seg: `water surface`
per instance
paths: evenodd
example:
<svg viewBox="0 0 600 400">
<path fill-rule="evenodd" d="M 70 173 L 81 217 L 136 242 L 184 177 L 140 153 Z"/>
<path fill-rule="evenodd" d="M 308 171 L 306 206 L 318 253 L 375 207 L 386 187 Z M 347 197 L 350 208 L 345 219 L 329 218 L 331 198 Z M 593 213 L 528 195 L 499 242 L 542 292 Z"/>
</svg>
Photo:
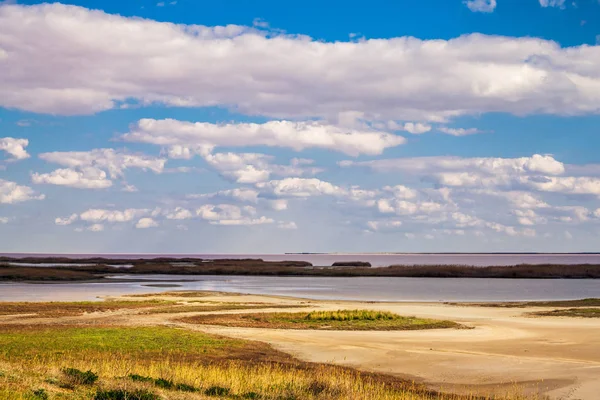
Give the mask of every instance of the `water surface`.
<svg viewBox="0 0 600 400">
<path fill-rule="evenodd" d="M 426 302 L 449 301 L 458 302 L 564 300 L 596 297 L 600 299 L 600 280 L 568 280 L 564 279 L 548 280 L 520 279 L 427 278 L 375 277 L 259 277 L 237 276 L 195 276 L 155 275 L 133 276 L 119 275 L 118 278 L 143 279 L 147 282 L 131 282 L 40 284 L 10 283 L 0 284 L 0 301 L 48 301 L 95 300 L 99 297 L 139 293 L 152 293 L 176 290 L 205 290 L 256 294 L 277 295 L 315 299 L 377 301 L 422 301 Z M 154 282 L 168 282 L 180 285 L 180 287 L 172 288 L 148 287 Z"/>
</svg>

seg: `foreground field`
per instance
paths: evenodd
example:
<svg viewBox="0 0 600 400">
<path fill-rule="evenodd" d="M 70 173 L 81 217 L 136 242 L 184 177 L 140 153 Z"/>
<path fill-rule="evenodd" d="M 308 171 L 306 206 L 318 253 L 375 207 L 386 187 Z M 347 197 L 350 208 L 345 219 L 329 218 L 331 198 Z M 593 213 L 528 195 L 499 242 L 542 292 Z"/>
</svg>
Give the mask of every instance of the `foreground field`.
<svg viewBox="0 0 600 400">
<path fill-rule="evenodd" d="M 235 399 L 416 399 L 468 399 L 472 397 L 437 393 L 420 384 L 388 375 L 362 372 L 344 367 L 300 361 L 264 343 L 237 339 L 180 328 L 155 325 L 159 319 L 192 313 L 306 307 L 298 302 L 283 304 L 233 301 L 240 297 L 233 296 L 227 301 L 197 300 L 209 296 L 205 293 L 166 293 L 153 300 L 146 298 L 98 302 L 58 303 L 0 303 L 0 399 L 54 399 L 137 400 L 214 398 Z M 376 316 L 390 318 L 386 313 L 376 312 Z M 126 326 L 126 322 L 134 322 L 136 326 Z M 316 313 L 317 318 L 329 314 Z M 405 320 L 394 315 L 393 320 Z M 361 316 L 373 316 L 363 312 Z"/>
<path fill-rule="evenodd" d="M 287 298 L 202 292 L 173 292 L 152 296 L 132 296 L 99 303 L 0 303 L 0 399 L 86 399 L 105 400 L 206 399 L 454 399 L 595 399 L 600 387 L 597 377 L 600 372 L 600 320 L 587 318 L 530 317 L 530 313 L 555 309 L 535 307 L 512 308 L 433 304 L 326 302 Z M 239 319 L 258 314 L 263 315 L 290 315 L 315 325 L 294 329 L 204 325 L 201 318 Z M 381 324 L 451 320 L 473 329 L 380 330 Z M 351 324 L 370 325 L 370 330 L 325 330 L 320 325 Z"/>
</svg>

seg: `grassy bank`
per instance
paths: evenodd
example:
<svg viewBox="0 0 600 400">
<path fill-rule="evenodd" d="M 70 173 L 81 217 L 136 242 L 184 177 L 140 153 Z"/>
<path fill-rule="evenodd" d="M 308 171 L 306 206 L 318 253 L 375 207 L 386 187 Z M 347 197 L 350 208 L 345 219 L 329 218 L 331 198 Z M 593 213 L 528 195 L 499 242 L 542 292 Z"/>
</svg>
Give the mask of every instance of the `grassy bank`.
<svg viewBox="0 0 600 400">
<path fill-rule="evenodd" d="M 571 300 L 547 301 L 521 302 L 512 302 L 490 303 L 447 303 L 454 305 L 464 305 L 484 307 L 503 308 L 516 308 L 539 307 L 593 307 L 597 306 L 600 307 L 600 299 L 594 298 L 587 298 L 589 299 Z"/>
<path fill-rule="evenodd" d="M 442 400 L 480 398 L 476 397 L 446 395 L 430 392 L 420 385 L 385 375 L 363 373 L 347 368 L 301 362 L 262 343 L 223 338 L 202 333 L 163 327 L 94 327 L 58 326 L 45 328 L 0 326 L 0 399 L 146 399 L 279 399 L 353 399 Z"/>
<path fill-rule="evenodd" d="M 542 311 L 530 313 L 530 315 L 537 316 L 543 316 L 566 317 L 593 318 L 600 318 L 600 308 L 572 308 L 568 309 L 563 309 L 548 311 Z"/>
<path fill-rule="evenodd" d="M 351 330 L 414 330 L 427 329 L 458 328 L 462 326 L 454 322 L 402 316 L 388 312 L 363 310 L 340 310 L 336 311 L 317 311 L 306 313 L 262 313 L 223 315 L 212 314 L 208 315 L 200 315 L 181 319 L 182 322 L 198 324 L 262 328 L 293 329 Z"/>
</svg>

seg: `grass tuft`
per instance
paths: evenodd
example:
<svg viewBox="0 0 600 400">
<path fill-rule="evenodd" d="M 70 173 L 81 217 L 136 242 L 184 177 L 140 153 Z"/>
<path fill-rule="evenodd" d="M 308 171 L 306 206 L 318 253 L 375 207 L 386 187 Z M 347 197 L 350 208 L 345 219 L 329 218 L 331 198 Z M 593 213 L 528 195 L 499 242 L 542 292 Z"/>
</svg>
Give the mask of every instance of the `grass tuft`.
<svg viewBox="0 0 600 400">
<path fill-rule="evenodd" d="M 97 400 L 158 400 L 161 398 L 159 396 L 151 392 L 145 390 L 141 390 L 129 391 L 122 389 L 114 389 L 110 390 L 99 390 L 92 399 Z"/>
<path fill-rule="evenodd" d="M 207 389 L 206 389 L 204 393 L 209 396 L 226 396 L 230 394 L 230 389 L 224 387 L 218 386 L 213 386 Z"/>
<path fill-rule="evenodd" d="M 84 372 L 75 368 L 66 368 L 61 372 L 67 377 L 69 381 L 68 383 L 72 385 L 93 385 L 98 379 L 98 375 L 90 370 Z"/>
<path fill-rule="evenodd" d="M 47 391 L 44 389 L 38 389 L 33 391 L 33 398 L 37 400 L 47 400 L 49 397 Z"/>
</svg>

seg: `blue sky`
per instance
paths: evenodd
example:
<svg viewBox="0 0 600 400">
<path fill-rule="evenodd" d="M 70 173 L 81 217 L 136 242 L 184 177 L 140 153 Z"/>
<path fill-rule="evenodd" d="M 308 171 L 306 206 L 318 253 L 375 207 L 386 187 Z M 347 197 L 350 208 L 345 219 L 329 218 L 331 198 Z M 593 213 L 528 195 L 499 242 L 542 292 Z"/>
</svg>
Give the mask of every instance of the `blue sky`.
<svg viewBox="0 0 600 400">
<path fill-rule="evenodd" d="M 600 217 L 600 1 L 508 0 L 337 1 L 285 4 L 273 1 L 133 1 L 62 2 L 6 1 L 0 3 L 0 252 L 238 253 L 424 251 L 597 251 Z"/>
</svg>

